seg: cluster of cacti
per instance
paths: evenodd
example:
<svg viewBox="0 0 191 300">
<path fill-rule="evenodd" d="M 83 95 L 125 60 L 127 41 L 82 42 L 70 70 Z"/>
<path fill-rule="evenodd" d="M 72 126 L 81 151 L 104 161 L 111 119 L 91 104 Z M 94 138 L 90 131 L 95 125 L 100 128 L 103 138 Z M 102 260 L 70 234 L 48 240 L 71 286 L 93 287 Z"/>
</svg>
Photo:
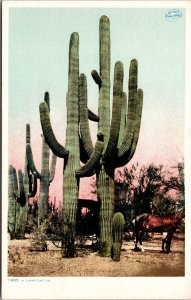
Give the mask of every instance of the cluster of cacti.
<svg viewBox="0 0 191 300">
<path fill-rule="evenodd" d="M 25 236 L 25 231 L 27 222 L 28 206 L 28 197 L 32 197 L 36 194 L 37 188 L 37 181 L 36 174 L 28 174 L 28 172 L 24 174 L 21 170 L 18 170 L 18 180 L 17 178 L 16 169 L 10 165 L 9 168 L 9 185 L 8 194 L 9 198 L 8 209 L 8 230 L 10 234 L 11 239 L 23 239 Z M 25 180 L 29 175 L 30 181 L 28 182 L 29 186 L 26 185 Z"/>
<path fill-rule="evenodd" d="M 113 96 L 113 105 L 111 125 L 110 124 L 110 29 L 109 20 L 106 16 L 102 16 L 100 20 L 100 76 L 97 71 L 92 71 L 92 76 L 99 87 L 99 99 L 98 118 L 92 118 L 98 122 L 98 140 L 94 150 L 90 135 L 88 120 L 89 112 L 87 106 L 87 87 L 86 76 L 82 73 L 79 77 L 79 39 L 77 33 L 73 33 L 71 37 L 69 51 L 69 61 L 68 92 L 66 97 L 67 111 L 66 149 L 57 142 L 51 127 L 48 108 L 44 102 L 40 106 L 41 123 L 46 140 L 49 146 L 56 155 L 64 158 L 64 183 L 63 232 L 63 241 L 62 246 L 63 252 L 63 256 L 70 256 L 74 255 L 75 223 L 76 218 L 77 200 L 79 178 L 90 176 L 96 173 L 97 175 L 98 196 L 101 201 L 100 226 L 100 242 L 101 248 L 100 253 L 105 256 L 111 254 L 112 238 L 112 220 L 114 212 L 114 172 L 116 167 L 124 166 L 132 157 L 136 148 L 139 132 L 141 116 L 143 95 L 141 90 L 137 90 L 137 64 L 136 60 L 132 60 L 130 68 L 129 83 L 128 115 L 126 113 L 126 95 L 123 91 L 123 66 L 121 62 L 116 62 L 114 73 Z M 79 169 L 80 159 L 85 165 Z"/>
<path fill-rule="evenodd" d="M 42 146 L 41 167 L 41 172 L 38 172 L 36 167 L 34 163 L 32 151 L 30 141 L 30 128 L 29 124 L 26 125 L 27 131 L 27 143 L 26 147 L 27 151 L 27 159 L 28 167 L 31 171 L 32 173 L 36 172 L 37 176 L 37 177 L 40 181 L 40 189 L 38 205 L 39 207 L 38 214 L 39 224 L 43 222 L 47 217 L 48 213 L 49 186 L 51 182 L 52 182 L 54 178 L 56 165 L 56 161 L 57 157 L 53 153 L 52 158 L 52 160 L 50 170 L 49 169 L 49 163 L 50 149 L 48 145 L 45 140 L 44 136 L 42 134 Z M 50 106 L 49 95 L 46 91 L 44 98 L 44 104 L 45 102 L 49 110 L 50 110 Z"/>
<path fill-rule="evenodd" d="M 113 260 L 116 261 L 120 261 L 121 249 L 123 238 L 123 231 L 125 222 L 123 214 L 119 212 L 118 212 L 114 214 L 112 222 L 113 240 L 112 251 L 112 255 L 111 255 Z"/>
<path fill-rule="evenodd" d="M 39 222 L 46 220 L 48 209 L 49 183 L 53 180 L 57 156 L 64 159 L 63 198 L 62 221 L 62 253 L 63 257 L 72 257 L 75 253 L 75 244 L 77 201 L 79 188 L 80 178 L 90 176 L 96 173 L 97 183 L 97 192 L 100 203 L 101 201 L 100 220 L 100 254 L 104 256 L 110 256 L 113 248 L 115 261 L 119 256 L 119 242 L 121 237 L 120 233 L 123 226 L 122 215 L 116 214 L 113 219 L 114 211 L 114 176 L 115 168 L 120 167 L 128 163 L 133 156 L 135 151 L 138 139 L 141 119 L 143 96 L 142 90 L 137 90 L 137 62 L 134 58 L 130 63 L 129 78 L 128 103 L 128 112 L 127 109 L 127 98 L 126 94 L 123 90 L 123 64 L 118 61 L 115 65 L 114 72 L 112 116 L 110 119 L 110 27 L 109 20 L 106 16 L 102 16 L 100 20 L 99 34 L 100 36 L 99 48 L 100 66 L 100 72 L 92 71 L 92 76 L 99 89 L 98 116 L 94 115 L 88 108 L 87 103 L 87 83 L 86 76 L 79 73 L 79 38 L 78 33 L 72 33 L 70 40 L 69 51 L 68 90 L 66 97 L 67 117 L 66 137 L 65 148 L 57 141 L 52 129 L 50 121 L 50 115 L 49 95 L 46 91 L 44 100 L 40 105 L 40 116 L 43 133 L 42 152 L 42 169 L 40 174 L 34 164 L 30 141 L 30 128 L 27 124 L 26 169 L 34 174 L 35 172 L 40 180 L 39 215 Z M 88 119 L 98 123 L 98 139 L 94 148 L 91 138 Z M 54 154 L 52 160 L 51 171 L 49 171 L 49 147 Z M 30 180 L 26 178 L 25 183 L 27 187 Z M 80 161 L 84 163 L 83 167 L 80 167 Z M 112 219 L 113 221 L 113 232 L 112 229 Z M 14 203 L 11 199 L 10 203 Z"/>
</svg>

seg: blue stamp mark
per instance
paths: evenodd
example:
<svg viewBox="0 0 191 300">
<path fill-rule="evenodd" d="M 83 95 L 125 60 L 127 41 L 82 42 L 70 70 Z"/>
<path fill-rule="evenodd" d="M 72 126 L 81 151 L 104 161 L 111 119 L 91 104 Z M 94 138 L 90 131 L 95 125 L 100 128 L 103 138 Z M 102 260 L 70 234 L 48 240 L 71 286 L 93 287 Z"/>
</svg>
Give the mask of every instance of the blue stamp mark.
<svg viewBox="0 0 191 300">
<path fill-rule="evenodd" d="M 166 20 L 170 22 L 174 22 L 178 21 L 179 18 L 182 17 L 182 14 L 180 10 L 176 9 L 171 9 L 167 11 L 165 15 Z"/>
</svg>

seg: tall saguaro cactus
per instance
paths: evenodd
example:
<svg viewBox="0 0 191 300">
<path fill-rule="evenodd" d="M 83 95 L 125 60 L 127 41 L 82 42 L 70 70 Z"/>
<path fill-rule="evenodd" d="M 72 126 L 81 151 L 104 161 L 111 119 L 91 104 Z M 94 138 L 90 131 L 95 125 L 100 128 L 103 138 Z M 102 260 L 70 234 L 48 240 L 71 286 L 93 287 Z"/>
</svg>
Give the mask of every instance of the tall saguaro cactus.
<svg viewBox="0 0 191 300">
<path fill-rule="evenodd" d="M 100 18 L 99 34 L 100 38 L 99 46 L 100 68 L 100 72 L 92 70 L 92 76 L 99 89 L 99 97 L 98 118 L 99 116 L 98 130 L 104 133 L 104 150 L 99 164 L 99 168 L 95 170 L 97 174 L 97 187 L 98 196 L 101 200 L 100 221 L 100 254 L 104 256 L 110 256 L 112 243 L 112 220 L 114 212 L 114 176 L 115 168 L 120 167 L 128 163 L 134 154 L 138 140 L 141 120 L 143 97 L 143 91 L 137 88 L 137 83 L 138 69 L 137 62 L 134 58 L 130 63 L 129 76 L 128 109 L 126 113 L 127 101 L 127 97 L 125 92 L 123 92 L 123 64 L 120 62 L 116 62 L 114 70 L 113 99 L 112 116 L 110 121 L 110 24 L 109 20 L 105 15 Z M 91 142 L 88 134 L 84 134 L 83 144 L 87 153 L 93 151 Z M 85 176 L 81 171 L 77 171 L 78 176 Z M 85 101 L 82 97 L 80 101 Z"/>
<path fill-rule="evenodd" d="M 51 126 L 48 107 L 44 102 L 40 104 L 40 110 L 41 124 L 46 141 L 53 152 L 53 153 L 59 157 L 64 158 L 64 173 L 63 196 L 62 229 L 62 253 L 63 257 L 72 257 L 75 253 L 75 242 L 77 202 L 79 183 L 79 181 L 76 177 L 76 170 L 80 168 L 80 149 L 79 126 L 79 38 L 78 33 L 73 33 L 70 38 L 69 53 L 68 89 L 68 92 L 66 97 L 67 107 L 67 117 L 66 140 L 65 147 L 58 143 L 56 139 Z M 82 169 L 88 170 L 93 169 L 99 160 L 103 149 L 103 142 L 98 140 L 96 144 L 95 149 L 87 163 Z M 94 119 L 94 115 L 92 113 L 90 117 Z"/>
<path fill-rule="evenodd" d="M 45 219 L 47 218 L 48 210 L 49 187 L 49 186 L 52 181 L 53 181 L 55 173 L 56 163 L 57 157 L 53 153 L 50 169 L 49 171 L 49 165 L 50 149 L 47 143 L 46 143 L 44 135 L 42 135 L 42 146 L 41 167 L 41 172 L 38 172 L 34 163 L 32 151 L 30 143 L 30 128 L 29 124 L 26 125 L 27 131 L 27 160 L 29 169 L 33 172 L 36 172 L 38 180 L 39 178 L 40 180 L 40 184 L 39 205 L 39 221 L 40 223 Z M 49 95 L 46 91 L 44 98 L 44 104 L 45 102 L 49 110 L 50 110 L 50 106 Z"/>
</svg>

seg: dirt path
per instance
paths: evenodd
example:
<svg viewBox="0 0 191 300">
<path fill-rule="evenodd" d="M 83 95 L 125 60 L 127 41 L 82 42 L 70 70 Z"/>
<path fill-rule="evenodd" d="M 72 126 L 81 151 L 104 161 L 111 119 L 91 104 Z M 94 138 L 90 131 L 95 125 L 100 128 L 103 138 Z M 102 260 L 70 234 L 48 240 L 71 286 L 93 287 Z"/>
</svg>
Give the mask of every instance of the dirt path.
<svg viewBox="0 0 191 300">
<path fill-rule="evenodd" d="M 169 254 L 160 253 L 161 243 L 161 237 L 157 237 L 148 242 L 144 242 L 145 252 L 133 252 L 134 245 L 133 241 L 124 242 L 122 247 L 121 258 L 120 262 L 115 262 L 110 258 L 102 258 L 95 252 L 88 248 L 78 248 L 78 256 L 74 258 L 64 259 L 61 256 L 60 249 L 56 247 L 51 243 L 48 244 L 48 251 L 43 252 L 29 251 L 30 242 L 28 239 L 24 240 L 17 240 L 9 241 L 9 253 L 8 272 L 9 276 L 33 276 L 50 276 L 54 277 L 73 276 L 150 276 L 184 276 L 184 239 L 173 239 L 172 244 L 172 252 Z"/>
</svg>

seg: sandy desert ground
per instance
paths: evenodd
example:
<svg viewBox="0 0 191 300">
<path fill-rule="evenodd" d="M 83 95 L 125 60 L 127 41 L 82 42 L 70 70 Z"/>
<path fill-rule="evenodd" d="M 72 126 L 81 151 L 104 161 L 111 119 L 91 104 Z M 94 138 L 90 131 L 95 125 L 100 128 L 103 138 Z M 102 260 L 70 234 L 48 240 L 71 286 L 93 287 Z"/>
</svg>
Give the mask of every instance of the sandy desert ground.
<svg viewBox="0 0 191 300">
<path fill-rule="evenodd" d="M 73 276 L 113 276 L 111 277 L 122 276 L 184 276 L 184 237 L 179 235 L 172 239 L 171 253 L 167 254 L 161 252 L 161 235 L 156 235 L 150 240 L 144 242 L 145 252 L 133 252 L 134 244 L 133 240 L 123 242 L 120 262 L 115 262 L 110 258 L 104 258 L 99 256 L 97 252 L 94 252 L 87 241 L 83 248 L 79 247 L 77 249 L 77 256 L 74 258 L 66 259 L 61 257 L 60 249 L 56 247 L 49 240 L 48 245 L 48 250 L 43 252 L 30 251 L 30 239 L 28 238 L 24 240 L 9 240 L 9 250 L 8 273 L 9 276 L 21 277 L 32 276 L 50 276 L 54 277 Z"/>
</svg>

